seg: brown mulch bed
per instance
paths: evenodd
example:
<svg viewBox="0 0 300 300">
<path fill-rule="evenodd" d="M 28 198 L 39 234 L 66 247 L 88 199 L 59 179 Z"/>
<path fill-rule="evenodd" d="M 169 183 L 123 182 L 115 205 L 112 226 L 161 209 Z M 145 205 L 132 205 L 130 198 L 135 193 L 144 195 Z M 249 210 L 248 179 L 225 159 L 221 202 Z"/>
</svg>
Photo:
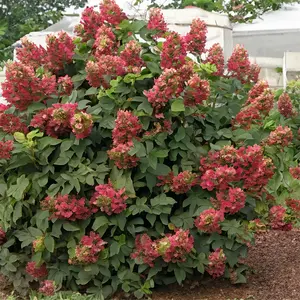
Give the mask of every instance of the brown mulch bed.
<svg viewBox="0 0 300 300">
<path fill-rule="evenodd" d="M 255 270 L 255 273 L 249 276 L 247 284 L 239 285 L 231 285 L 228 281 L 222 280 L 207 280 L 203 282 L 197 282 L 195 287 L 191 289 L 196 283 L 185 285 L 182 287 L 167 287 L 154 292 L 153 300 L 229 300 L 237 299 L 274 300 L 300 300 L 300 231 L 289 231 L 291 232 L 271 231 L 263 234 L 257 237 L 256 245 L 251 247 L 246 263 Z"/>
<path fill-rule="evenodd" d="M 271 231 L 258 236 L 256 241 L 256 245 L 251 247 L 246 263 L 256 271 L 248 277 L 248 284 L 237 285 L 233 285 L 228 281 L 207 279 L 185 283 L 184 287 L 174 286 L 169 286 L 156 289 L 153 295 L 153 300 L 230 300 L 239 299 L 268 300 L 300 300 L 300 230 L 294 230 L 289 232 Z M 0 276 L 0 300 L 5 299 L 5 294 L 8 295 L 7 290 L 7 286 Z M 125 300 L 123 297 L 117 299 Z"/>
</svg>

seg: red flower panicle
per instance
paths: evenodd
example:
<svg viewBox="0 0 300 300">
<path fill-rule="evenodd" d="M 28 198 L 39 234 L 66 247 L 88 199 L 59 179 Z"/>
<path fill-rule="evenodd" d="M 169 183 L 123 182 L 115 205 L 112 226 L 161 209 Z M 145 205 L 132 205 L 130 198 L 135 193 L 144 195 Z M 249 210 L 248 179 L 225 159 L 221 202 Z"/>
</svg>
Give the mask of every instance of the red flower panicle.
<svg viewBox="0 0 300 300">
<path fill-rule="evenodd" d="M 143 234 L 141 235 L 137 235 L 135 241 L 135 250 L 131 255 L 131 259 L 135 259 L 141 263 L 146 264 L 147 264 L 151 267 L 153 267 L 155 263 L 153 263 L 156 258 L 160 256 L 157 249 L 155 242 L 151 240 L 151 239 L 147 234 Z"/>
<path fill-rule="evenodd" d="M 75 45 L 73 42 L 73 38 L 70 37 L 67 33 L 62 31 L 56 36 L 51 34 L 47 36 L 46 42 L 47 44 L 47 54 L 45 59 L 46 61 L 46 67 L 50 70 L 56 72 L 63 70 L 65 65 L 72 63 L 74 53 Z"/>
<path fill-rule="evenodd" d="M 0 246 L 2 246 L 7 240 L 6 233 L 0 226 Z"/>
<path fill-rule="evenodd" d="M 207 28 L 206 23 L 198 18 L 193 20 L 191 26 L 190 31 L 185 37 L 185 41 L 187 45 L 187 50 L 197 55 L 201 55 L 205 50 L 206 40 L 206 36 L 208 31 Z"/>
<path fill-rule="evenodd" d="M 44 64 L 44 60 L 46 55 L 46 51 L 42 46 L 38 46 L 35 44 L 31 42 L 25 37 L 21 39 L 22 47 L 16 49 L 17 58 L 19 62 L 25 65 L 33 67 L 35 69 L 39 68 L 40 66 Z"/>
<path fill-rule="evenodd" d="M 293 105 L 289 95 L 287 93 L 283 93 L 279 98 L 277 105 L 278 105 L 278 110 L 283 117 L 289 118 L 295 115 L 293 108 Z"/>
<path fill-rule="evenodd" d="M 289 171 L 293 178 L 300 180 L 300 166 L 296 167 L 293 167 L 289 168 Z"/>
<path fill-rule="evenodd" d="M 14 62 L 7 65 L 6 74 L 6 81 L 2 85 L 3 92 L 3 96 L 7 101 L 9 103 L 16 106 L 17 109 L 22 110 L 26 110 L 29 105 L 34 102 L 39 102 L 43 100 L 47 100 L 51 94 L 56 94 L 56 87 L 57 85 L 55 76 L 43 75 L 41 78 L 36 76 L 34 69 L 30 66 L 25 65 L 19 62 Z"/>
<path fill-rule="evenodd" d="M 219 248 L 217 249 L 209 255 L 209 263 L 206 269 L 207 272 L 214 278 L 216 278 L 221 276 L 224 274 L 225 270 L 226 257 L 222 249 Z"/>
<path fill-rule="evenodd" d="M 48 272 L 45 264 L 40 265 L 42 266 L 38 266 L 37 267 L 36 262 L 32 261 L 33 262 L 28 262 L 26 266 L 26 272 L 34 278 L 38 279 L 41 278 L 46 277 L 48 274 Z"/>
<path fill-rule="evenodd" d="M 197 182 L 197 175 L 192 173 L 191 171 L 184 171 L 175 176 L 173 176 L 172 181 L 170 187 L 171 190 L 177 194 L 183 194 L 188 192 Z"/>
<path fill-rule="evenodd" d="M 248 94 L 249 98 L 253 98 L 254 99 L 258 97 L 265 92 L 265 90 L 269 89 L 269 85 L 267 81 L 263 80 L 261 80 L 255 84 L 250 90 Z"/>
<path fill-rule="evenodd" d="M 116 3 L 114 0 L 103 0 L 103 1 L 100 5 L 100 13 L 103 20 L 112 25 L 116 25 L 120 24 L 123 20 L 127 19 L 127 17 L 126 15 Z"/>
<path fill-rule="evenodd" d="M 98 30 L 96 35 L 96 39 L 93 46 L 95 52 L 95 56 L 96 58 L 101 56 L 102 55 L 108 55 L 115 54 L 117 49 L 116 38 L 111 28 L 105 25 L 102 25 Z"/>
<path fill-rule="evenodd" d="M 55 282 L 51 280 L 46 280 L 42 282 L 40 287 L 39 290 L 40 293 L 46 296 L 53 296 L 55 293 Z"/>
<path fill-rule="evenodd" d="M 286 214 L 286 209 L 283 207 L 279 205 L 278 206 L 274 206 L 270 209 L 269 213 L 269 217 L 270 225 L 272 228 L 272 229 L 279 230 L 288 231 L 292 229 L 292 227 L 291 223 L 287 222 L 286 219 L 287 215 Z"/>
<path fill-rule="evenodd" d="M 238 79 L 243 82 L 246 82 L 248 77 L 250 73 L 250 65 L 251 67 L 247 50 L 242 46 L 240 45 L 236 45 L 232 54 L 228 61 L 227 66 L 230 73 L 232 77 L 236 77 Z"/>
<path fill-rule="evenodd" d="M 300 200 L 292 199 L 287 199 L 286 201 L 286 205 L 295 213 L 296 213 L 296 216 L 297 214 L 299 218 L 300 208 Z"/>
<path fill-rule="evenodd" d="M 253 64 L 251 64 L 250 67 L 249 75 L 248 80 L 253 82 L 256 83 L 258 82 L 259 78 L 259 77 L 261 70 L 260 66 L 255 63 Z"/>
<path fill-rule="evenodd" d="M 173 235 L 169 234 L 165 237 L 161 239 L 156 241 L 156 247 L 158 252 L 165 262 L 174 262 L 172 263 L 180 262 L 184 262 L 188 254 L 192 251 L 194 244 L 194 238 L 190 234 L 189 230 L 177 229 Z"/>
<path fill-rule="evenodd" d="M 149 20 L 147 26 L 148 29 L 151 30 L 155 30 L 159 32 L 156 34 L 155 34 L 154 38 L 159 37 L 161 37 L 166 33 L 167 29 L 167 25 L 165 21 L 162 13 L 160 9 L 158 8 L 151 8 L 149 14 Z"/>
<path fill-rule="evenodd" d="M 117 114 L 117 118 L 115 122 L 115 126 L 112 132 L 113 144 L 117 146 L 119 144 L 124 144 L 130 142 L 140 134 L 142 130 L 142 126 L 140 122 L 138 117 L 133 115 L 130 111 L 119 110 Z"/>
<path fill-rule="evenodd" d="M 97 209 L 100 208 L 100 210 L 108 215 L 114 214 L 118 214 L 125 210 L 126 208 L 126 199 L 128 198 L 125 194 L 124 196 L 125 188 L 118 190 L 114 189 L 111 183 L 107 184 L 102 184 L 95 187 L 95 192 L 92 197 L 90 202 L 92 206 L 96 207 Z"/>
<path fill-rule="evenodd" d="M 0 128 L 2 131 L 12 135 L 16 132 L 21 132 L 25 134 L 29 133 L 28 132 L 28 129 L 26 125 L 26 124 L 21 121 L 20 117 L 10 114 L 0 113 Z"/>
<path fill-rule="evenodd" d="M 128 152 L 133 148 L 133 142 L 129 142 L 125 144 L 119 144 L 107 152 L 110 159 L 114 161 L 115 165 L 120 169 L 128 169 L 137 166 L 139 159 L 135 155 L 131 156 Z"/>
<path fill-rule="evenodd" d="M 184 100 L 184 104 L 187 106 L 192 106 L 201 105 L 204 101 L 208 99 L 210 95 L 210 86 L 208 81 L 200 79 L 200 77 L 196 74 L 194 74 L 189 80 L 187 84 L 187 88 L 185 91 Z"/>
<path fill-rule="evenodd" d="M 142 48 L 138 42 L 134 40 L 130 40 L 126 45 L 125 48 L 120 54 L 120 58 L 125 62 L 126 66 L 126 71 L 130 73 L 140 73 L 141 69 L 144 65 L 144 63 L 140 56 L 140 54 L 142 50 Z"/>
<path fill-rule="evenodd" d="M 91 231 L 89 235 L 87 235 L 83 236 L 79 244 L 79 245 L 76 246 L 75 251 L 75 257 L 70 259 L 69 260 L 69 264 L 93 264 L 97 262 L 99 258 L 99 256 L 102 250 L 104 250 L 106 242 L 102 240 L 102 239 L 98 233 Z"/>
<path fill-rule="evenodd" d="M 211 209 L 204 210 L 195 220 L 195 225 L 199 230 L 204 232 L 207 233 L 215 233 L 213 232 L 221 233 L 221 231 L 220 222 L 224 221 L 224 212 L 222 211 L 211 208 Z"/>
<path fill-rule="evenodd" d="M 70 120 L 70 124 L 73 133 L 77 139 L 83 139 L 89 136 L 91 132 L 93 127 L 93 123 L 92 116 L 89 114 L 85 112 L 78 112 L 74 114 Z"/>
<path fill-rule="evenodd" d="M 33 248 L 34 252 L 43 252 L 45 248 L 45 244 L 44 243 L 45 238 L 46 237 L 43 236 L 39 237 L 35 240 L 33 242 Z"/>
<path fill-rule="evenodd" d="M 187 54 L 186 49 L 186 45 L 183 37 L 181 37 L 178 33 L 172 32 L 167 36 L 167 37 L 165 42 L 163 43 L 161 55 L 161 68 L 166 69 L 172 69 L 170 68 L 178 69 L 184 65 L 185 59 Z"/>
<path fill-rule="evenodd" d="M 67 103 L 63 104 L 57 103 L 52 105 L 52 107 L 42 110 L 35 115 L 32 119 L 30 125 L 35 128 L 39 128 L 40 130 L 44 132 L 48 135 L 56 138 L 65 136 L 65 135 L 70 133 L 72 129 L 70 124 L 71 120 L 75 113 L 77 109 L 78 103 Z"/>
<path fill-rule="evenodd" d="M 80 24 L 75 27 L 75 33 L 82 38 L 83 41 L 85 42 L 91 39 L 95 39 L 98 28 L 103 24 L 103 20 L 101 15 L 99 12 L 95 11 L 93 7 L 88 7 L 86 8 L 85 8 L 81 16 L 81 19 Z"/>
<path fill-rule="evenodd" d="M 98 57 L 98 62 L 89 61 L 86 65 L 87 79 L 90 85 L 94 87 L 98 87 L 102 86 L 105 88 L 110 88 L 110 80 L 106 80 L 108 76 L 110 79 L 114 79 L 118 76 L 121 76 L 125 74 L 125 62 L 121 58 L 117 56 L 107 55 L 102 55 Z"/>
<path fill-rule="evenodd" d="M 67 96 L 71 95 L 73 88 L 73 83 L 72 78 L 67 75 L 63 76 L 58 79 L 58 83 L 60 87 L 60 94 L 63 95 L 67 95 Z"/>
<path fill-rule="evenodd" d="M 275 145 L 275 146 L 284 147 L 289 146 L 293 139 L 293 134 L 291 129 L 287 126 L 283 127 L 280 124 L 275 130 L 271 132 L 266 142 L 266 144 L 270 146 Z"/>
<path fill-rule="evenodd" d="M 86 206 L 86 201 L 84 197 L 79 199 L 74 195 L 57 195 L 55 198 L 48 196 L 41 202 L 41 206 L 42 210 L 48 210 L 53 214 L 49 217 L 52 218 L 65 219 L 71 221 L 80 220 L 84 220 L 88 218 L 92 213 L 91 209 Z"/>
<path fill-rule="evenodd" d="M 14 144 L 12 140 L 5 141 L 3 140 L 1 141 L 0 142 L 0 159 L 10 159 L 11 157 L 11 152 L 14 148 Z"/>
<path fill-rule="evenodd" d="M 158 110 L 165 106 L 171 99 L 179 95 L 183 90 L 182 86 L 178 72 L 174 69 L 168 69 L 163 71 L 159 78 L 155 79 L 155 83 L 151 90 L 145 91 L 144 93 L 151 105 Z"/>
<path fill-rule="evenodd" d="M 238 188 L 229 188 L 228 192 L 221 192 L 217 193 L 217 200 L 219 201 L 221 209 L 225 212 L 232 214 L 236 213 L 242 209 L 245 205 L 246 197 L 246 195 L 242 189 Z"/>
<path fill-rule="evenodd" d="M 261 146 L 255 145 L 254 146 L 242 147 L 237 149 L 232 146 L 225 146 L 222 150 L 215 152 L 209 152 L 208 157 L 202 158 L 200 162 L 201 165 L 200 170 L 204 173 L 201 177 L 201 185 L 203 189 L 207 189 L 210 191 L 214 189 L 221 191 L 227 190 L 229 187 L 229 183 L 243 183 L 242 187 L 245 192 L 250 191 L 260 193 L 263 191 L 265 186 L 274 173 L 274 167 L 271 160 L 263 156 L 263 150 Z"/>
<path fill-rule="evenodd" d="M 215 65 L 217 69 L 217 71 L 212 74 L 215 76 L 222 76 L 224 73 L 224 67 L 225 63 L 223 50 L 220 44 L 216 43 L 208 50 L 207 59 L 206 57 L 205 63 L 209 63 Z"/>
</svg>

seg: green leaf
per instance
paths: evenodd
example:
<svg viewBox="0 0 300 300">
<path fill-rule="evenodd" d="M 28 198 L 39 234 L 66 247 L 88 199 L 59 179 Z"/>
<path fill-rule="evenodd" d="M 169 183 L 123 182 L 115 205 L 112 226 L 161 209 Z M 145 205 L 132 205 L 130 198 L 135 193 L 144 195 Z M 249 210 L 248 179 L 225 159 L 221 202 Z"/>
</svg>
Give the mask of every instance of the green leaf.
<svg viewBox="0 0 300 300">
<path fill-rule="evenodd" d="M 159 158 L 163 158 L 168 157 L 169 150 L 157 149 L 153 149 L 155 150 L 151 151 L 151 155 L 153 155 L 155 157 Z"/>
<path fill-rule="evenodd" d="M 178 142 L 185 138 L 186 132 L 184 128 L 183 127 L 179 127 L 177 132 L 174 137 L 176 141 L 177 142 Z"/>
<path fill-rule="evenodd" d="M 93 224 L 92 229 L 96 231 L 101 227 L 105 225 L 108 225 L 109 223 L 109 221 L 107 217 L 105 216 L 99 216 L 98 218 L 97 216 Z"/>
<path fill-rule="evenodd" d="M 150 73 L 156 74 L 160 74 L 161 72 L 161 70 L 158 63 L 152 62 L 147 62 L 146 64 L 148 69 L 152 72 Z"/>
<path fill-rule="evenodd" d="M 26 141 L 26 137 L 25 137 L 24 133 L 19 132 L 15 132 L 14 135 L 15 140 L 20 143 L 22 144 L 23 143 Z"/>
<path fill-rule="evenodd" d="M 111 257 L 119 253 L 120 251 L 120 246 L 118 242 L 114 241 L 111 245 L 109 249 L 110 249 L 110 257 Z"/>
<path fill-rule="evenodd" d="M 15 206 L 14 208 L 13 217 L 13 222 L 16 223 L 18 219 L 20 219 L 22 216 L 22 209 L 23 205 L 22 202 L 18 202 Z"/>
<path fill-rule="evenodd" d="M 80 228 L 76 226 L 71 224 L 72 223 L 65 223 L 64 222 L 63 227 L 66 231 L 70 231 L 71 232 L 80 230 Z"/>
<path fill-rule="evenodd" d="M 173 198 L 165 196 L 167 195 L 165 194 L 161 194 L 159 195 L 154 198 L 150 200 L 151 206 L 168 205 L 172 205 L 176 203 L 176 202 Z"/>
<path fill-rule="evenodd" d="M 53 238 L 54 237 L 48 236 L 46 236 L 44 242 L 46 248 L 49 252 L 53 253 L 54 251 L 55 246 L 55 242 Z"/>
<path fill-rule="evenodd" d="M 171 105 L 171 111 L 174 112 L 181 112 L 185 111 L 185 107 L 182 99 L 176 99 Z"/>
<path fill-rule="evenodd" d="M 186 272 L 181 268 L 177 268 L 179 267 L 175 268 L 174 271 L 175 277 L 178 283 L 179 284 L 180 284 L 185 280 L 186 276 Z"/>
<path fill-rule="evenodd" d="M 171 171 L 171 169 L 166 165 L 158 163 L 156 169 L 150 168 L 149 167 L 149 172 L 154 175 L 159 176 L 164 176 L 168 175 Z"/>
</svg>

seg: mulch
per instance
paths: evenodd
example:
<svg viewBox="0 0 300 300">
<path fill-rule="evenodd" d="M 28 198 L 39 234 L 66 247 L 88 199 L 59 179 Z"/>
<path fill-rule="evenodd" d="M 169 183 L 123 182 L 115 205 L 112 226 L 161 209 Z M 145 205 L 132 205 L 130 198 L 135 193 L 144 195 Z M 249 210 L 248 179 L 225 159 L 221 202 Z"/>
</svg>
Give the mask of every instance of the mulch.
<svg viewBox="0 0 300 300">
<path fill-rule="evenodd" d="M 289 232 L 271 231 L 265 233 L 258 236 L 256 240 L 256 244 L 249 249 L 249 255 L 245 262 L 255 271 L 249 275 L 247 284 L 233 285 L 227 280 L 215 280 L 209 279 L 195 280 L 191 282 L 187 282 L 182 286 L 175 285 L 157 288 L 153 294 L 152 300 L 247 300 L 300 300 L 300 230 L 294 230 Z M 4 283 L 0 277 L 0 283 L 3 290 L 0 289 L 0 300 L 5 299 L 4 294 L 8 294 Z M 125 299 L 124 296 L 116 299 Z"/>
<path fill-rule="evenodd" d="M 205 280 L 186 284 L 182 287 L 174 286 L 160 289 L 154 292 L 153 296 L 153 300 L 230 300 L 238 299 L 273 300 L 300 300 L 300 230 L 294 230 L 289 232 L 275 231 L 270 231 L 257 237 L 255 246 L 251 246 L 248 257 L 245 262 L 255 271 L 248 277 L 248 283 L 240 285 L 232 285 L 229 281 L 223 280 Z"/>
</svg>

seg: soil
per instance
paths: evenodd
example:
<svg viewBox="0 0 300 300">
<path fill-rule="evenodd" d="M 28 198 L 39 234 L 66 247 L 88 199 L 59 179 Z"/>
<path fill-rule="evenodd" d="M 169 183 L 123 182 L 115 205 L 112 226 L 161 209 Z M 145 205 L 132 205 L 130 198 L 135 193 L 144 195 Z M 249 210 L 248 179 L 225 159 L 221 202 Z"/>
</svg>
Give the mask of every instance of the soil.
<svg viewBox="0 0 300 300">
<path fill-rule="evenodd" d="M 153 300 L 247 300 L 300 300 L 300 230 L 294 230 L 289 232 L 271 231 L 262 234 L 257 237 L 255 246 L 251 246 L 248 257 L 245 262 L 256 271 L 248 277 L 248 283 L 240 285 L 233 285 L 227 280 L 215 280 L 209 279 L 187 282 L 182 287 L 174 285 L 156 289 L 153 294 Z M 7 296 L 7 286 L 4 281 L 0 277 L 0 300 L 5 299 L 5 293 Z M 124 297 L 116 298 L 124 300 Z"/>
<path fill-rule="evenodd" d="M 232 285 L 229 281 L 223 280 L 208 280 L 186 284 L 182 287 L 175 286 L 169 287 L 155 291 L 153 295 L 153 300 L 235 300 L 245 299 L 266 300 L 300 300 L 300 230 L 294 230 L 289 232 L 275 231 L 271 231 L 258 236 L 256 240 L 256 245 L 249 248 L 249 255 L 245 262 L 254 269 L 254 273 L 248 277 L 248 283 L 240 285 Z"/>
</svg>

